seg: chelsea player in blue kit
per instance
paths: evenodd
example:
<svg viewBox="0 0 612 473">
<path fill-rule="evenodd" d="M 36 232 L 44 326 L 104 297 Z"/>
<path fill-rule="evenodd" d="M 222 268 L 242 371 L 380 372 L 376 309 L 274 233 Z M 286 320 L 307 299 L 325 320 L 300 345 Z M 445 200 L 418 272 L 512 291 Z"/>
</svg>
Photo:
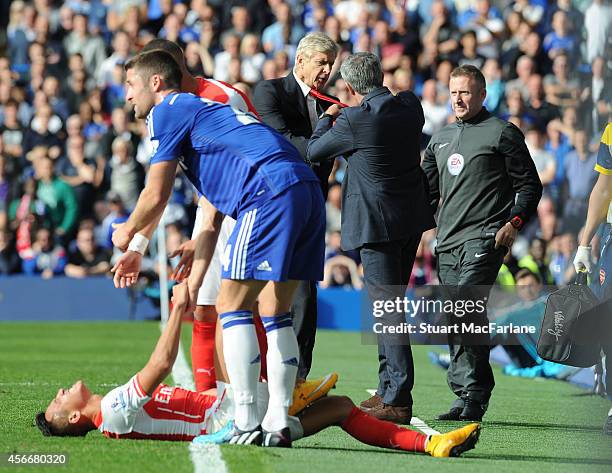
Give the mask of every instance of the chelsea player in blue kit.
<svg viewBox="0 0 612 473">
<path fill-rule="evenodd" d="M 223 216 L 227 214 L 238 221 L 226 247 L 217 309 L 223 328 L 223 348 L 228 373 L 235 395 L 235 429 L 233 442 L 285 446 L 290 446 L 288 413 L 297 372 L 299 352 L 289 312 L 294 290 L 299 280 L 322 280 L 323 271 L 325 218 L 324 203 L 316 176 L 303 161 L 295 148 L 279 134 L 250 115 L 227 106 L 185 93 L 179 93 L 181 71 L 171 56 L 161 51 L 151 51 L 137 56 L 126 63 L 126 100 L 133 105 L 137 118 L 145 118 L 153 149 L 147 183 L 129 220 L 117 227 L 113 235 L 113 243 L 124 252 L 137 232 L 158 220 L 171 194 L 177 165 L 181 167 L 191 182 L 210 203 L 210 218 L 198 238 L 194 263 L 187 282 L 191 306 L 195 306 L 199 288 L 213 253 Z M 260 368 L 260 356 L 251 309 L 257 298 L 266 332 L 269 398 L 268 408 L 262 421 L 257 411 L 256 394 Z"/>
</svg>

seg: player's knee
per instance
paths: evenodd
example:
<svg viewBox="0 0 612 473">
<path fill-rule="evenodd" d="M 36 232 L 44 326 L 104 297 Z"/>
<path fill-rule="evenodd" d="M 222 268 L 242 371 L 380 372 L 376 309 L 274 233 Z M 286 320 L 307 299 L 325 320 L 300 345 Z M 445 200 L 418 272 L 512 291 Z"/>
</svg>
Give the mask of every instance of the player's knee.
<svg viewBox="0 0 612 473">
<path fill-rule="evenodd" d="M 213 323 L 216 322 L 218 314 L 214 305 L 205 305 L 203 306 L 197 306 L 196 311 L 195 309 L 194 317 L 197 321 L 209 323 Z"/>
</svg>

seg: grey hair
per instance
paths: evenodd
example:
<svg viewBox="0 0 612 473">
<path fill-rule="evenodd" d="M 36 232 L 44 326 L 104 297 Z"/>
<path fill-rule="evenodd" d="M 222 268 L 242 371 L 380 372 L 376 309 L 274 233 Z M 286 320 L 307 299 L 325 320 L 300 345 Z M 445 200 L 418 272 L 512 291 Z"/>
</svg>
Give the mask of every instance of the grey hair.
<svg viewBox="0 0 612 473">
<path fill-rule="evenodd" d="M 340 70 L 343 79 L 360 95 L 366 95 L 377 88 L 383 87 L 383 73 L 381 63 L 378 57 L 374 54 L 367 52 L 360 52 L 347 57 L 342 64 Z"/>
<path fill-rule="evenodd" d="M 318 52 L 320 53 L 337 55 L 339 48 L 336 42 L 332 40 L 329 36 L 321 32 L 313 32 L 308 34 L 299 41 L 296 52 L 296 56 L 301 55 L 307 58 L 311 57 L 313 52 Z"/>
</svg>

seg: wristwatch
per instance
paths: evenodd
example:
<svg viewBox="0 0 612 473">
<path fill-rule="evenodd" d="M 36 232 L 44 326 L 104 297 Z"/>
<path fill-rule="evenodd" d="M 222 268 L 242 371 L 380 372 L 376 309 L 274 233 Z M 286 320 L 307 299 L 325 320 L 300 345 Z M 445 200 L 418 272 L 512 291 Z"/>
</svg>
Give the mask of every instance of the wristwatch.
<svg viewBox="0 0 612 473">
<path fill-rule="evenodd" d="M 523 227 L 524 223 L 523 219 L 520 216 L 516 215 L 518 216 L 514 216 L 509 222 L 515 229 L 519 230 Z"/>
</svg>

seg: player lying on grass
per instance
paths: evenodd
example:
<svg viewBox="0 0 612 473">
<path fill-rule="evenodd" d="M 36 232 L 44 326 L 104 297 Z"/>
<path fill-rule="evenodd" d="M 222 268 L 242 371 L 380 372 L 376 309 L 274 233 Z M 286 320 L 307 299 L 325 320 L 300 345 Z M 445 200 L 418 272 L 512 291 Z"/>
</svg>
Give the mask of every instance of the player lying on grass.
<svg viewBox="0 0 612 473">
<path fill-rule="evenodd" d="M 173 287 L 173 308 L 168 322 L 148 362 L 143 369 L 122 386 L 115 388 L 104 396 L 91 393 L 82 381 L 77 381 L 70 389 L 60 389 L 45 411 L 36 415 L 36 424 L 44 435 L 65 436 L 85 436 L 89 431 L 97 429 L 110 438 L 156 439 L 163 440 L 190 440 L 199 435 L 213 433 L 221 425 L 231 419 L 231 387 L 222 386 L 219 398 L 212 390 L 200 393 L 160 384 L 170 373 L 178 352 L 182 315 L 188 303 L 188 287 L 184 283 Z M 291 417 L 290 441 L 311 435 L 329 426 L 339 426 L 356 439 L 371 445 L 414 452 L 423 452 L 437 457 L 456 456 L 474 447 L 478 439 L 480 429 L 478 424 L 472 424 L 445 434 L 428 436 L 372 417 L 358 409 L 347 396 L 329 396 L 317 400 L 299 414 L 299 418 Z M 259 430 L 259 435 L 241 442 L 269 446 Z"/>
</svg>

